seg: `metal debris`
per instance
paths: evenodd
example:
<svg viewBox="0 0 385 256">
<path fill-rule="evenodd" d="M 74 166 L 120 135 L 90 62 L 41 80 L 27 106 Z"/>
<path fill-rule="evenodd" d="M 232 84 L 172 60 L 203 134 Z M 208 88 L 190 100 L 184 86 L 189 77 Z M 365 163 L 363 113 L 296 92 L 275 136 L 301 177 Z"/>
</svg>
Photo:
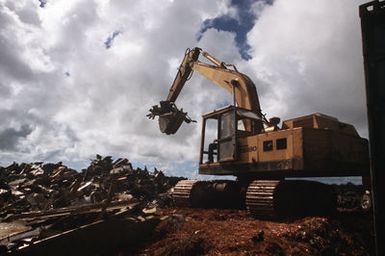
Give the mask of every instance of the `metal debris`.
<svg viewBox="0 0 385 256">
<path fill-rule="evenodd" d="M 138 168 L 134 169 L 128 159 L 118 159 L 114 161 L 110 156 L 104 157 L 97 155 L 88 168 L 84 169 L 80 172 L 67 167 L 60 162 L 55 164 L 45 164 L 41 162 L 28 164 L 24 163 L 20 164 L 14 163 L 7 167 L 0 167 L 0 218 L 1 222 L 0 231 L 0 251 L 3 252 L 20 254 L 24 252 L 28 253 L 36 251 L 41 253 L 40 249 L 49 244 L 63 244 L 70 237 L 85 233 L 91 232 L 90 239 L 97 236 L 94 230 L 101 230 L 98 226 L 106 226 L 104 222 L 119 219 L 119 223 L 129 221 L 131 226 L 135 223 L 145 223 L 156 220 L 156 207 L 168 207 L 174 204 L 168 191 L 182 178 L 168 177 L 156 169 L 152 172 Z M 107 246 L 105 241 L 103 246 Z"/>
</svg>

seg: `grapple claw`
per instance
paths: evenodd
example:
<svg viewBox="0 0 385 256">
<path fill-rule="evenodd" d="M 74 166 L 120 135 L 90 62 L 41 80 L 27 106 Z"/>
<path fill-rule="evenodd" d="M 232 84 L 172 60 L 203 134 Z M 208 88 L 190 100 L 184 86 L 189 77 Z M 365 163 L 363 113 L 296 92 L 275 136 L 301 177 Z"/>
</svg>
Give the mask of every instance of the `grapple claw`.
<svg viewBox="0 0 385 256">
<path fill-rule="evenodd" d="M 197 122 L 188 117 L 187 112 L 183 112 L 183 109 L 179 110 L 173 102 L 167 101 L 161 101 L 160 106 L 154 105 L 149 111 L 151 112 L 146 116 L 150 119 L 154 119 L 156 115 L 159 116 L 159 128 L 162 133 L 170 134 L 174 134 L 179 128 L 184 120 L 186 123 Z"/>
</svg>

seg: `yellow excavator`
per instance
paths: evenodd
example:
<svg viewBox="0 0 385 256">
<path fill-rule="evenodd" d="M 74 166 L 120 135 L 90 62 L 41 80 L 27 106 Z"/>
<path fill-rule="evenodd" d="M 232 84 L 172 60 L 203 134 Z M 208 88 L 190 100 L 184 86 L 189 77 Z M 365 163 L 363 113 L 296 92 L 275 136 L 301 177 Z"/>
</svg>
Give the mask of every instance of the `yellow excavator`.
<svg viewBox="0 0 385 256">
<path fill-rule="evenodd" d="M 336 197 L 330 186 L 319 182 L 295 178 L 312 177 L 369 176 L 368 141 L 360 137 L 354 127 L 333 117 L 319 113 L 315 113 L 283 121 L 279 128 L 280 118 L 274 117 L 267 119 L 261 110 L 255 85 L 248 76 L 239 72 L 234 65 L 225 63 L 198 48 L 187 49 L 166 99 L 153 107 L 147 116 L 152 120 L 158 115 L 160 132 L 167 134 L 174 134 L 184 122 L 195 122 L 182 110 L 174 104 L 184 86 L 195 70 L 215 84 L 233 95 L 233 104 L 203 115 L 199 168 L 199 174 L 210 175 L 234 175 L 237 180 L 212 180 L 208 181 L 190 180 L 182 180 L 174 188 L 173 197 L 178 206 L 197 207 L 246 207 L 252 214 L 265 217 L 274 217 L 291 215 L 326 214 L 334 211 L 336 204 Z M 202 55 L 208 61 L 204 62 L 198 59 Z M 211 131 L 216 130 L 214 138 Z"/>
</svg>

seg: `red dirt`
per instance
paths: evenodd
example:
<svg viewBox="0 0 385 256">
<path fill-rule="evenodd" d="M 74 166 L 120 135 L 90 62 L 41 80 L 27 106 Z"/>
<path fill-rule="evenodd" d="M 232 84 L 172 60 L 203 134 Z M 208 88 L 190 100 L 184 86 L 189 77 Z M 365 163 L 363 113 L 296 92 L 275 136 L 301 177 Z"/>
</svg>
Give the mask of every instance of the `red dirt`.
<svg viewBox="0 0 385 256">
<path fill-rule="evenodd" d="M 355 211 L 340 210 L 334 217 L 309 217 L 287 220 L 276 221 L 255 219 L 242 210 L 206 209 L 162 209 L 158 211 L 160 215 L 173 216 L 158 225 L 156 236 L 133 254 L 146 255 L 298 255 L 373 255 L 373 241 L 372 222 L 369 214 Z"/>
</svg>

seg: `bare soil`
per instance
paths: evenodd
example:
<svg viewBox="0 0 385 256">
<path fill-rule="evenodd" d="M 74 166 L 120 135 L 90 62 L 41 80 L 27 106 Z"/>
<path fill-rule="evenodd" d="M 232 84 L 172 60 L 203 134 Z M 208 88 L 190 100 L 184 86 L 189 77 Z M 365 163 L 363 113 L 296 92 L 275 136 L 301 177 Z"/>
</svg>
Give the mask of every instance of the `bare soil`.
<svg viewBox="0 0 385 256">
<path fill-rule="evenodd" d="M 335 215 L 330 217 L 308 217 L 280 220 L 262 220 L 253 218 L 244 210 L 212 209 L 196 209 L 179 208 L 175 209 L 159 209 L 158 214 L 168 217 L 158 225 L 155 235 L 146 243 L 139 246 L 133 251 L 121 253 L 119 255 L 298 255 L 374 255 L 374 250 L 371 214 L 356 210 L 339 209 Z"/>
</svg>

